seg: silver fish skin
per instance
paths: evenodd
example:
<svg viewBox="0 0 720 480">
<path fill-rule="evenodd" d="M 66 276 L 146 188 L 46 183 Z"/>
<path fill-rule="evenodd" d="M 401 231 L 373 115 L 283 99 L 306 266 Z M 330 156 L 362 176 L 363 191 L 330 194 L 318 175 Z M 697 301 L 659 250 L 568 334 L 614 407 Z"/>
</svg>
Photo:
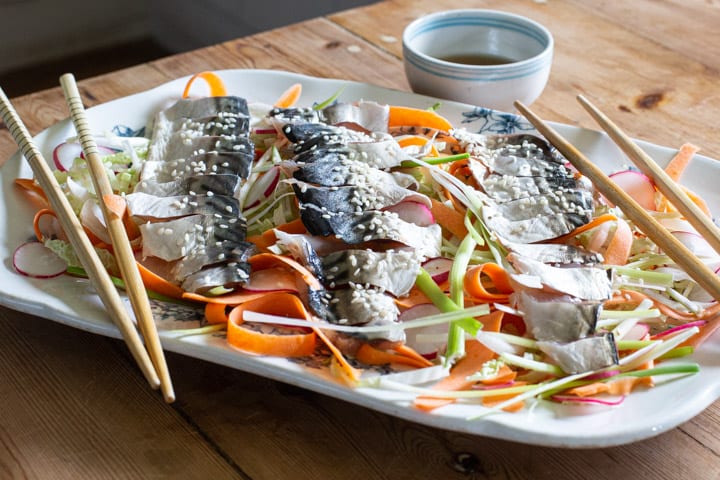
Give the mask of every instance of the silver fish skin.
<svg viewBox="0 0 720 480">
<path fill-rule="evenodd" d="M 416 188 L 418 184 L 417 180 L 410 175 L 400 172 L 388 172 L 370 167 L 367 163 L 356 160 L 351 160 L 346 154 L 336 153 L 331 153 L 311 163 L 298 166 L 293 172 L 293 177 L 297 180 L 317 185 L 329 187 L 338 186 L 346 186 L 356 184 L 362 179 L 366 182 L 377 184 L 381 183 L 388 184 L 395 184 L 403 188 Z"/>
<path fill-rule="evenodd" d="M 377 240 L 391 240 L 417 249 L 420 255 L 428 258 L 439 256 L 442 237 L 441 227 L 437 224 L 423 227 L 402 220 L 394 213 L 382 211 L 369 211 L 359 214 L 333 213 L 311 204 L 301 205 L 301 219 L 310 234 L 325 236 L 333 235 L 348 244 L 354 245 Z"/>
<path fill-rule="evenodd" d="M 179 179 L 196 175 L 213 174 L 232 174 L 244 179 L 248 178 L 254 157 L 253 153 L 241 152 L 215 152 L 193 155 L 187 158 L 181 158 L 173 160 L 148 160 L 143 163 L 139 183 L 166 183 L 175 181 Z"/>
<path fill-rule="evenodd" d="M 332 125 L 343 124 L 353 124 L 370 132 L 386 132 L 388 127 L 389 119 L 389 105 L 376 103 L 371 101 L 361 101 L 353 104 L 349 103 L 337 103 L 324 108 L 321 112 L 321 118 L 327 123 Z"/>
<path fill-rule="evenodd" d="M 235 222 L 240 221 L 240 213 L 238 200 L 233 197 L 214 195 L 186 195 L 167 197 L 159 197 L 139 192 L 126 195 L 125 197 L 130 215 L 143 220 L 170 219 L 196 214 L 213 215 L 219 218 L 224 218 L 229 222 Z"/>
<path fill-rule="evenodd" d="M 362 285 L 367 288 L 372 287 L 391 294 L 396 297 L 406 295 L 414 285 L 421 266 L 421 259 L 414 250 L 395 250 L 380 252 L 367 249 L 363 250 L 352 249 L 329 254 L 321 258 L 321 262 L 324 280 L 330 288 L 348 285 Z"/>
<path fill-rule="evenodd" d="M 285 181 L 291 184 L 299 201 L 303 204 L 311 204 L 324 207 L 333 212 L 343 212 L 348 213 L 361 212 L 369 210 L 381 210 L 404 201 L 411 201 L 425 205 L 429 208 L 432 204 L 427 196 L 411 190 L 403 188 L 394 183 L 360 181 L 354 185 L 335 187 L 321 187 L 291 179 Z"/>
<path fill-rule="evenodd" d="M 565 372 L 569 374 L 575 374 L 598 370 L 618 364 L 619 359 L 615 341 L 611 332 L 600 335 L 592 336 L 566 343 L 550 341 L 538 341 L 538 348 L 549 357 Z"/>
<path fill-rule="evenodd" d="M 573 177 L 555 176 L 546 177 L 538 176 L 520 177 L 489 172 L 488 168 L 480 162 L 470 157 L 467 162 L 474 178 L 484 193 L 496 203 L 504 203 L 523 198 L 552 193 L 557 193 L 581 189 L 589 191 L 590 187 L 580 180 Z"/>
<path fill-rule="evenodd" d="M 611 282 L 605 269 L 593 267 L 580 267 L 566 268 L 550 266 L 529 258 L 521 256 L 515 253 L 511 253 L 506 257 L 518 273 L 511 274 L 512 279 L 518 283 L 533 288 L 544 288 L 584 300 L 595 301 L 603 301 L 609 299 L 612 294 Z"/>
<path fill-rule="evenodd" d="M 149 147 L 147 160 L 152 161 L 156 160 L 167 161 L 182 159 L 186 159 L 192 156 L 205 153 L 220 152 L 244 152 L 248 154 L 254 154 L 254 144 L 245 136 L 220 135 L 216 136 L 206 136 L 196 132 L 180 131 L 161 139 L 156 139 Z"/>
<path fill-rule="evenodd" d="M 224 264 L 246 264 L 248 260 L 257 250 L 254 244 L 247 242 L 240 242 L 231 244 L 222 244 L 219 246 L 212 244 L 198 248 L 194 248 L 188 255 L 174 262 L 170 270 L 171 277 L 170 280 L 178 284 L 182 283 L 186 278 L 206 267 Z"/>
<path fill-rule="evenodd" d="M 501 238 L 498 238 L 501 244 L 507 249 L 523 257 L 531 258 L 542 263 L 554 265 L 595 265 L 603 263 L 603 256 L 599 253 L 593 252 L 578 246 L 565 244 L 545 243 L 536 243 L 532 244 L 511 242 Z"/>
<path fill-rule="evenodd" d="M 139 192 L 157 196 L 175 196 L 188 194 L 192 195 L 197 194 L 201 194 L 205 195 L 209 194 L 236 197 L 242 183 L 242 178 L 234 174 L 209 174 L 205 175 L 194 175 L 177 179 L 169 182 L 152 182 L 144 180 L 138 182 L 134 190 L 134 194 Z"/>
<path fill-rule="evenodd" d="M 501 216 L 510 221 L 528 220 L 533 218 L 560 215 L 571 216 L 587 224 L 592 218 L 594 207 L 594 201 L 591 193 L 579 190 L 574 190 L 558 193 L 550 193 L 522 198 L 496 205 L 493 214 Z"/>
<path fill-rule="evenodd" d="M 180 99 L 171 106 L 165 109 L 160 112 L 166 119 L 172 121 L 180 119 L 199 119 L 217 116 L 221 112 L 245 116 L 249 116 L 247 101 L 243 98 L 235 96 L 215 96 L 211 97 L 206 97 L 186 99 Z"/>
<path fill-rule="evenodd" d="M 516 304 L 516 308 L 522 312 L 523 319 L 529 332 L 535 340 L 545 341 L 568 342 L 584 338 L 595 333 L 596 326 L 602 306 L 601 302 L 582 301 L 566 296 L 550 294 L 529 289 L 521 289 L 513 295 L 512 301 Z"/>
<path fill-rule="evenodd" d="M 182 132 L 188 136 L 247 136 L 249 131 L 249 117 L 242 115 L 238 115 L 230 113 L 220 112 L 216 116 L 194 119 L 189 119 L 185 118 L 173 120 L 169 120 L 161 113 L 157 115 L 153 126 L 152 137 L 152 143 L 162 142 L 167 138 L 176 133 Z"/>
<path fill-rule="evenodd" d="M 160 258 L 167 261 L 177 260 L 199 249 L 203 249 L 208 245 L 222 244 L 228 241 L 231 246 L 244 242 L 246 230 L 243 221 L 228 222 L 226 218 L 217 218 L 213 215 L 191 215 L 172 220 L 150 223 L 139 224 L 142 240 L 142 251 L 143 257 L 151 256 Z"/>
<path fill-rule="evenodd" d="M 489 229 L 499 237 L 511 242 L 522 243 L 532 243 L 550 240 L 569 233 L 589 221 L 586 215 L 581 216 L 574 213 L 562 213 L 519 220 L 510 220 L 502 215 L 495 204 L 485 204 L 482 211 L 483 219 Z"/>
<path fill-rule="evenodd" d="M 217 287 L 224 287 L 228 289 L 234 289 L 246 285 L 249 279 L 250 265 L 241 263 L 230 263 L 221 265 L 206 267 L 190 275 L 183 280 L 181 284 L 181 288 L 186 291 L 203 294 Z"/>
<path fill-rule="evenodd" d="M 396 324 L 399 315 L 399 311 L 393 298 L 388 295 L 373 289 L 355 288 L 346 288 L 327 292 L 327 298 L 332 317 L 325 320 L 342 325 L 383 326 Z M 358 333 L 352 335 L 368 340 L 382 339 L 395 342 L 404 341 L 405 337 L 404 331 L 400 329 L 387 329 L 389 330 L 373 333 Z"/>
</svg>

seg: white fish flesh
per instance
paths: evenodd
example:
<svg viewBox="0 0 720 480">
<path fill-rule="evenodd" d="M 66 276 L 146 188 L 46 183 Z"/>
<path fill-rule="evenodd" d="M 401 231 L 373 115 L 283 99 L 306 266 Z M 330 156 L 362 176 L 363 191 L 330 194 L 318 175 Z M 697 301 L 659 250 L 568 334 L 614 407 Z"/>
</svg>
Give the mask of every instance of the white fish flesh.
<svg viewBox="0 0 720 480">
<path fill-rule="evenodd" d="M 601 335 L 593 336 L 565 343 L 549 341 L 538 341 L 538 348 L 551 358 L 563 371 L 569 374 L 582 373 L 597 370 L 618 364 L 619 359 L 615 341 L 612 333 L 606 333 Z"/>
<path fill-rule="evenodd" d="M 562 342 L 570 342 L 594 334 L 597 322 L 602 306 L 601 302 L 580 301 L 571 297 L 556 295 L 528 289 L 522 289 L 514 294 L 513 300 L 516 304 L 516 308 L 522 312 L 523 319 L 528 331 L 536 340 Z"/>
<path fill-rule="evenodd" d="M 171 219 L 196 214 L 212 215 L 219 217 L 226 218 L 228 223 L 240 221 L 240 213 L 238 200 L 233 197 L 217 195 L 185 195 L 166 197 L 160 197 L 139 192 L 126 195 L 125 197 L 130 215 L 143 220 Z"/>
<path fill-rule="evenodd" d="M 566 268 L 551 266 L 530 258 L 521 256 L 515 253 L 510 253 L 507 258 L 518 273 L 510 275 L 517 283 L 535 288 L 540 284 L 550 291 L 568 295 L 582 300 L 601 301 L 609 299 L 612 293 L 611 282 L 605 269 L 587 266 Z"/>
<path fill-rule="evenodd" d="M 324 280 L 330 288 L 351 284 L 373 287 L 396 296 L 402 296 L 407 294 L 413 286 L 420 269 L 422 257 L 421 259 L 415 250 L 395 250 L 380 252 L 367 249 L 363 250 L 348 250 L 332 253 L 321 258 L 321 262 Z"/>
</svg>

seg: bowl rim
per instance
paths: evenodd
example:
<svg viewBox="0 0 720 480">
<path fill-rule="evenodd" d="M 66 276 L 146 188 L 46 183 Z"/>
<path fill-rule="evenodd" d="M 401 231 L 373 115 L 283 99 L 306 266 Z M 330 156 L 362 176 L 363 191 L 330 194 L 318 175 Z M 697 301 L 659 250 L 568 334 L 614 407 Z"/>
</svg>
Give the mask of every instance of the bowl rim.
<svg viewBox="0 0 720 480">
<path fill-rule="evenodd" d="M 442 73 L 451 77 L 464 78 L 469 74 L 489 74 L 500 75 L 512 73 L 515 78 L 532 74 L 543 68 L 545 62 L 552 58 L 554 47 L 554 39 L 552 34 L 545 26 L 534 20 L 524 16 L 505 11 L 489 9 L 454 9 L 452 10 L 442 10 L 427 14 L 417 18 L 408 24 L 403 31 L 402 39 L 403 57 L 416 67 L 434 74 Z M 411 46 L 411 35 L 415 35 L 420 28 L 442 20 L 451 18 L 483 20 L 511 20 L 517 25 L 527 26 L 529 31 L 539 34 L 539 41 L 545 41 L 545 47 L 537 54 L 528 58 L 509 63 L 498 65 L 471 65 L 446 61 L 426 54 Z"/>
</svg>

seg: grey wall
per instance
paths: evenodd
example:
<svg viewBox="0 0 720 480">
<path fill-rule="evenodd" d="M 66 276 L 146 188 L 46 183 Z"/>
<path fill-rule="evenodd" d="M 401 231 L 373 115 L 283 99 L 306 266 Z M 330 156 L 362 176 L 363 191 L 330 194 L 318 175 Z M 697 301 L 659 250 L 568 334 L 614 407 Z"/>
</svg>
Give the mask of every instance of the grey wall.
<svg viewBox="0 0 720 480">
<path fill-rule="evenodd" d="M 67 56 L 136 40 L 152 37 L 165 47 L 174 52 L 189 50 L 288 24 L 331 12 L 371 3 L 375 0 L 128 0 L 0 0 L 0 73 Z"/>
</svg>

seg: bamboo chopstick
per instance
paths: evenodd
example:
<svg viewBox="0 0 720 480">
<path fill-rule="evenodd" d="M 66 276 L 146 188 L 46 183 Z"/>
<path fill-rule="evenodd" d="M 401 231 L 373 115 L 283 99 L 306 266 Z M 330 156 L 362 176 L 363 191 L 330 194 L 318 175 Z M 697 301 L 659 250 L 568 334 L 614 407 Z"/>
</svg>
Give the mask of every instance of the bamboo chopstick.
<svg viewBox="0 0 720 480">
<path fill-rule="evenodd" d="M 151 359 L 160 379 L 160 387 L 167 403 L 173 402 L 175 397 L 168 369 L 150 307 L 149 300 L 137 267 L 132 249 L 122 219 L 107 205 L 106 200 L 114 194 L 89 126 L 81 96 L 73 75 L 68 73 L 61 76 L 60 81 L 86 160 L 105 221 L 112 243 L 116 260 L 119 266 L 126 290 Z"/>
<path fill-rule="evenodd" d="M 136 362 L 150 385 L 155 389 L 160 386 L 160 381 L 151 360 L 118 292 L 82 226 L 43 156 L 34 143 L 31 136 L 3 90 L 0 87 L 0 113 L 12 136 L 30 165 L 36 179 L 45 193 L 60 223 L 91 282 L 119 330 Z"/>
<path fill-rule="evenodd" d="M 716 251 L 720 254 L 720 230 L 711 219 L 694 203 L 690 199 L 658 164 L 615 124 L 603 113 L 582 95 L 578 95 L 577 99 L 609 136 L 625 153 L 642 172 L 653 180 L 656 186 L 685 217 L 688 221 L 708 242 Z"/>
<path fill-rule="evenodd" d="M 521 114 L 525 116 L 548 141 L 575 166 L 580 173 L 588 178 L 601 193 L 623 211 L 628 218 L 675 262 L 682 268 L 716 300 L 720 302 L 720 280 L 717 275 L 653 218 L 631 197 L 614 183 L 605 173 L 558 133 L 520 102 L 515 102 L 515 106 Z"/>
</svg>

